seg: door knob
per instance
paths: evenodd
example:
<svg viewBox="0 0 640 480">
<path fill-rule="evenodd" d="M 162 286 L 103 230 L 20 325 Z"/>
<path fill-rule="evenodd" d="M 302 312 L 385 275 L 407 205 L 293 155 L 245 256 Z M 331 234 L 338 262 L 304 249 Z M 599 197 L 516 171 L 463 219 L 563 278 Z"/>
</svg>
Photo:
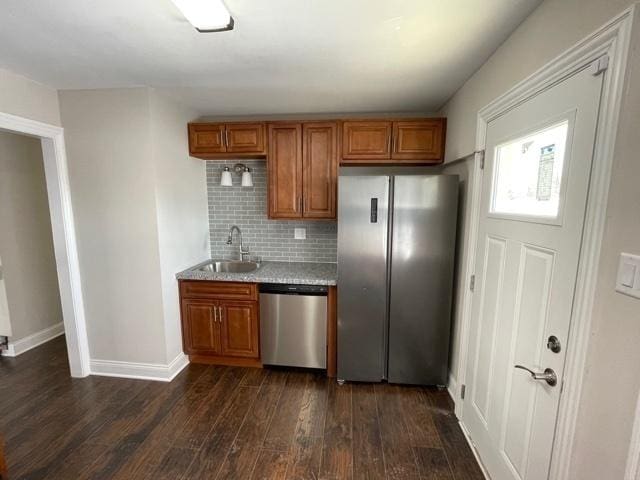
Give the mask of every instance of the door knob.
<svg viewBox="0 0 640 480">
<path fill-rule="evenodd" d="M 527 371 L 531 376 L 535 380 L 542 380 L 546 381 L 548 385 L 553 386 L 557 385 L 557 376 L 555 372 L 551 368 L 547 368 L 542 372 L 535 372 L 528 368 L 524 366 L 520 365 L 513 366 L 517 369 L 521 369 Z"/>
</svg>

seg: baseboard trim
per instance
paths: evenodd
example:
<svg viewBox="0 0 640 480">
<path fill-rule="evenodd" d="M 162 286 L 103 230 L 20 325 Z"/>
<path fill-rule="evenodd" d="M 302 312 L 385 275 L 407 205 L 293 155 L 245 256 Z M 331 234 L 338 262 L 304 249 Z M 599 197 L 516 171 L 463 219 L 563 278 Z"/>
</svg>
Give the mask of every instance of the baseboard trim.
<svg viewBox="0 0 640 480">
<path fill-rule="evenodd" d="M 2 351 L 2 356 L 15 357 L 54 339 L 64 334 L 64 324 L 61 322 L 59 323 L 16 341 L 14 342 L 10 341 L 8 344 L 7 350 Z"/>
<path fill-rule="evenodd" d="M 448 378 L 448 382 L 447 389 L 450 396 L 455 405 L 457 403 L 458 395 L 458 388 L 457 381 L 454 376 L 450 373 Z"/>
<path fill-rule="evenodd" d="M 459 421 L 458 424 L 461 429 L 466 440 L 480 468 L 480 469 L 486 480 L 492 480 L 488 473 L 484 465 L 481 460 L 478 452 L 465 426 L 462 421 Z"/>
<path fill-rule="evenodd" d="M 168 364 L 162 364 L 140 363 L 92 359 L 90 362 L 91 375 L 115 377 L 168 382 L 172 380 L 188 365 L 189 361 L 188 357 L 181 352 L 173 361 Z"/>
</svg>

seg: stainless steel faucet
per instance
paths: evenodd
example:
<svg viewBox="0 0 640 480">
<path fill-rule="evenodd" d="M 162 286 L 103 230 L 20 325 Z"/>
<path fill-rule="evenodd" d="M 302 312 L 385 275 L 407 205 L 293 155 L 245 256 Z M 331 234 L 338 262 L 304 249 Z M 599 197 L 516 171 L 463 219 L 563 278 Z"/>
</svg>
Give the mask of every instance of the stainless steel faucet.
<svg viewBox="0 0 640 480">
<path fill-rule="evenodd" d="M 242 239 L 242 233 L 240 229 L 236 224 L 230 227 L 228 238 L 226 243 L 229 245 L 233 245 L 233 234 L 234 230 L 238 232 L 240 243 L 240 249 L 239 253 L 240 261 L 244 261 L 244 256 L 249 254 L 249 249 L 244 247 Z"/>
</svg>

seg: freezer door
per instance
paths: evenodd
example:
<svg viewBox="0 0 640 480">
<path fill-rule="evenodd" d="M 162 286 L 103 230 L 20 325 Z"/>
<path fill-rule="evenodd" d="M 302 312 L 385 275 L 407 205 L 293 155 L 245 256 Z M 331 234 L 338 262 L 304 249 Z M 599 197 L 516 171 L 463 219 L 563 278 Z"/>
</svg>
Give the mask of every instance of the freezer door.
<svg viewBox="0 0 640 480">
<path fill-rule="evenodd" d="M 383 378 L 386 358 L 387 276 L 388 212 L 389 176 L 339 177 L 338 200 L 338 331 L 338 379 L 357 381 L 379 381 Z"/>
<path fill-rule="evenodd" d="M 458 196 L 458 176 L 395 176 L 394 187 L 390 288 L 388 382 L 427 385 L 445 385 L 447 380 L 450 322 Z"/>
</svg>

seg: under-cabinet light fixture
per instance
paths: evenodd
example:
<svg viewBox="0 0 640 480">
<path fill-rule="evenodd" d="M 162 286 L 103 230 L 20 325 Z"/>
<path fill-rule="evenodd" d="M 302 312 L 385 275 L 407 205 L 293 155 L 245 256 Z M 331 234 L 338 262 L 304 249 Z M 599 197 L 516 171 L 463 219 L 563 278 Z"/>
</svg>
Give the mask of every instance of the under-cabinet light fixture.
<svg viewBox="0 0 640 480">
<path fill-rule="evenodd" d="M 232 30 L 234 27 L 234 21 L 222 0 L 172 0 L 176 6 L 190 23 L 201 33 L 218 32 Z"/>
</svg>

